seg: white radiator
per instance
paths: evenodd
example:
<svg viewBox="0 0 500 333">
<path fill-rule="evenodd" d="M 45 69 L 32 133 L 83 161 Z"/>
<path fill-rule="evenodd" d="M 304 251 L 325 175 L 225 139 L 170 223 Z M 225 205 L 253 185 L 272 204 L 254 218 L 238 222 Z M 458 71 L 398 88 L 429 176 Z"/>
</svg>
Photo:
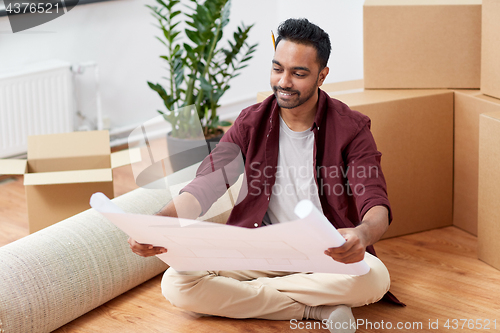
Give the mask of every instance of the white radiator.
<svg viewBox="0 0 500 333">
<path fill-rule="evenodd" d="M 53 61 L 37 65 L 31 66 L 19 71 L 7 73 L 0 73 L 0 158 L 8 157 L 27 153 L 27 139 L 28 135 L 52 134 L 73 131 L 74 95 L 72 74 L 69 63 L 57 61 Z"/>
</svg>

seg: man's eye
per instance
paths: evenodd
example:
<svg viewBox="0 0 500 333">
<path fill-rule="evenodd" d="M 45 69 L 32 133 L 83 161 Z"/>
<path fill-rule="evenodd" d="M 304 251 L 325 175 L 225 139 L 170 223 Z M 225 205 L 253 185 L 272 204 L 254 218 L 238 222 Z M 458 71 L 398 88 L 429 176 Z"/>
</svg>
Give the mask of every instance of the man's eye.
<svg viewBox="0 0 500 333">
<path fill-rule="evenodd" d="M 298 77 L 302 77 L 306 75 L 304 75 L 299 73 L 295 73 L 295 75 Z"/>
<path fill-rule="evenodd" d="M 280 72 L 282 70 L 279 68 L 274 68 L 272 69 L 276 72 Z"/>
</svg>

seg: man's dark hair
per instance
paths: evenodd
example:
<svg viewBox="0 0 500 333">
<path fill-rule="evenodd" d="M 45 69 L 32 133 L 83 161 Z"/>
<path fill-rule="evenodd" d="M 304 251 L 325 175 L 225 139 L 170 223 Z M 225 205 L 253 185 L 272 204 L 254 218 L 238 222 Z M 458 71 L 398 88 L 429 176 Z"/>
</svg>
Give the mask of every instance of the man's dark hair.
<svg viewBox="0 0 500 333">
<path fill-rule="evenodd" d="M 329 36 L 326 32 L 316 25 L 303 18 L 300 19 L 288 19 L 280 24 L 277 31 L 278 35 L 276 42 L 276 47 L 281 40 L 285 40 L 301 44 L 310 45 L 316 49 L 318 61 L 320 65 L 320 70 L 326 67 L 331 50 L 331 45 Z"/>
</svg>

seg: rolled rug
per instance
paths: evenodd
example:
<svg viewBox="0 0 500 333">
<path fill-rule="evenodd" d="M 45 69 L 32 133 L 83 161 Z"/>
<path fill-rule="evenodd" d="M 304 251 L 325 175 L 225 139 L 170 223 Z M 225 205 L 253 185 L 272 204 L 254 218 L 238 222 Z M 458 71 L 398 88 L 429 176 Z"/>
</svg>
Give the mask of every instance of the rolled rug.
<svg viewBox="0 0 500 333">
<path fill-rule="evenodd" d="M 128 245 L 126 235 L 93 209 L 90 209 L 0 248 L 0 332 L 19 333 L 35 332 L 39 333 L 50 332 L 159 274 L 169 267 L 156 257 L 143 258 L 133 254 Z M 113 200 L 123 211 L 141 214 L 153 214 L 161 209 L 171 198 L 169 190 L 155 190 L 139 188 Z"/>
</svg>

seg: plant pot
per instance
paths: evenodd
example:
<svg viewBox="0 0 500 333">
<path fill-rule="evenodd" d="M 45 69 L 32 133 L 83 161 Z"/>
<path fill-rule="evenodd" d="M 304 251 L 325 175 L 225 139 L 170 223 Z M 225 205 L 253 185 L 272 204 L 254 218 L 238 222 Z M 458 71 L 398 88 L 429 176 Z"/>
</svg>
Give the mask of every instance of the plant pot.
<svg viewBox="0 0 500 333">
<path fill-rule="evenodd" d="M 225 132 L 219 129 L 219 135 L 204 140 L 182 139 L 172 137 L 170 131 L 167 135 L 167 145 L 169 153 L 169 157 L 173 172 L 175 172 L 190 166 L 203 160 L 211 151 L 220 140 Z"/>
</svg>

